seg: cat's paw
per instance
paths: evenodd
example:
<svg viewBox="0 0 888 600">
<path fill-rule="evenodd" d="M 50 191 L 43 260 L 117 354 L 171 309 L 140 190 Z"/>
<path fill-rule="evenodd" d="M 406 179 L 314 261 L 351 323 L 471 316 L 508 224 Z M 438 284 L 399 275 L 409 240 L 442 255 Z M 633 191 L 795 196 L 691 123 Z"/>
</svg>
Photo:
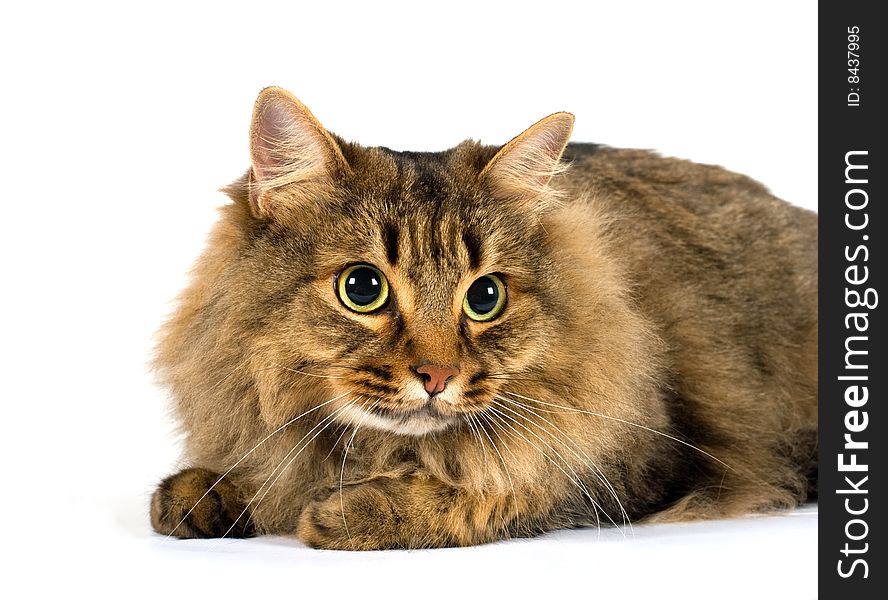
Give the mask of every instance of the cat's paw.
<svg viewBox="0 0 888 600">
<path fill-rule="evenodd" d="M 150 509 L 152 527 L 159 533 L 182 538 L 249 537 L 255 534 L 253 525 L 234 485 L 225 479 L 218 483 L 219 475 L 209 470 L 201 468 L 189 468 L 164 479 L 153 494 Z"/>
<path fill-rule="evenodd" d="M 315 548 L 349 550 L 374 550 L 400 547 L 400 526 L 402 522 L 394 495 L 398 486 L 390 479 L 380 478 L 368 482 L 341 487 L 329 488 L 316 494 L 315 499 L 307 504 L 300 516 L 297 535 L 306 544 Z"/>
</svg>

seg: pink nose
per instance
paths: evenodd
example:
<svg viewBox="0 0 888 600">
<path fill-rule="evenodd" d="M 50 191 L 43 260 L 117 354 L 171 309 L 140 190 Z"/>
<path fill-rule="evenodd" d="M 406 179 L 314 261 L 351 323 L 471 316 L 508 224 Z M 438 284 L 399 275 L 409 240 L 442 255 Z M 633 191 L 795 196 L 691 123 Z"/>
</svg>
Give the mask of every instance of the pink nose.
<svg viewBox="0 0 888 600">
<path fill-rule="evenodd" d="M 424 387 L 429 394 L 437 394 L 444 390 L 447 382 L 450 378 L 459 374 L 459 368 L 428 364 L 415 368 L 415 371 L 423 377 L 424 381 Z"/>
</svg>

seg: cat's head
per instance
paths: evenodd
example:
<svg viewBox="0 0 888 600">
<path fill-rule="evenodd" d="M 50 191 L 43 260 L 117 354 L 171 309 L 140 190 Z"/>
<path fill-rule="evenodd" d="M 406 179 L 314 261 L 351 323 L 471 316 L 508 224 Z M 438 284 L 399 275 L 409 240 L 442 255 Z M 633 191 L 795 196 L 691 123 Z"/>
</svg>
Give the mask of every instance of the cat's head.
<svg viewBox="0 0 888 600">
<path fill-rule="evenodd" d="M 566 293 L 553 264 L 552 250 L 541 216 L 557 199 L 549 184 L 571 132 L 574 117 L 564 112 L 545 118 L 501 148 L 467 142 L 442 153 L 394 152 L 384 148 L 366 148 L 345 142 L 325 130 L 304 105 L 284 90 L 268 87 L 257 100 L 250 132 L 252 169 L 228 190 L 242 210 L 239 225 L 244 242 L 220 279 L 220 292 L 237 297 L 235 317 L 250 325 L 242 334 L 266 418 L 277 421 L 330 399 L 326 409 L 340 421 L 406 434 L 418 435 L 443 430 L 469 414 L 486 410 L 503 383 L 537 370 L 557 348 L 564 325 L 562 308 Z"/>
</svg>

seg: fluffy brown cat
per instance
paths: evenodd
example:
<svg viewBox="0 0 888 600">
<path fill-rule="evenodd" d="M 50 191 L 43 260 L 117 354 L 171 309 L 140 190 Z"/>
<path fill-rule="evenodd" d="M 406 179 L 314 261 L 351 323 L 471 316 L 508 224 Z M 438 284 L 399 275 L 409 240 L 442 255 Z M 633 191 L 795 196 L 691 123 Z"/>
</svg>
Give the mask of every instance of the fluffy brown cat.
<svg viewBox="0 0 888 600">
<path fill-rule="evenodd" d="M 721 169 L 639 151 L 568 142 L 574 118 L 566 112 L 545 118 L 501 148 L 467 141 L 448 151 L 431 153 L 360 147 L 326 131 L 303 104 L 283 89 L 268 88 L 258 97 L 250 131 L 251 170 L 225 190 L 230 198 L 173 316 L 162 330 L 157 364 L 185 433 L 188 468 L 163 480 L 151 500 L 151 521 L 156 532 L 182 537 L 248 536 L 258 533 L 293 534 L 314 548 L 367 549 L 461 546 L 536 534 L 557 528 L 720 517 L 793 506 L 806 498 L 816 473 L 817 367 L 817 215 L 782 202 L 753 180 Z"/>
</svg>

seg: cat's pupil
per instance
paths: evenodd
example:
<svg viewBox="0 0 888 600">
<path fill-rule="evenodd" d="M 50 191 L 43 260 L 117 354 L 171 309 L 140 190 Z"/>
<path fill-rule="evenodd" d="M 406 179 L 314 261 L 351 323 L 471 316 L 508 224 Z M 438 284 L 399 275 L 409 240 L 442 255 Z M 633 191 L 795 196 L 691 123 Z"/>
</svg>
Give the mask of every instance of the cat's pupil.
<svg viewBox="0 0 888 600">
<path fill-rule="evenodd" d="M 370 304 L 379 297 L 382 290 L 382 283 L 378 275 L 374 270 L 367 267 L 360 267 L 351 271 L 348 275 L 344 286 L 345 292 L 350 300 L 357 305 L 361 306 Z"/>
<path fill-rule="evenodd" d="M 499 299 L 499 288 L 490 277 L 484 276 L 475 281 L 470 287 L 467 293 L 467 300 L 470 307 L 476 314 L 483 315 L 490 312 L 497 306 Z"/>
</svg>

